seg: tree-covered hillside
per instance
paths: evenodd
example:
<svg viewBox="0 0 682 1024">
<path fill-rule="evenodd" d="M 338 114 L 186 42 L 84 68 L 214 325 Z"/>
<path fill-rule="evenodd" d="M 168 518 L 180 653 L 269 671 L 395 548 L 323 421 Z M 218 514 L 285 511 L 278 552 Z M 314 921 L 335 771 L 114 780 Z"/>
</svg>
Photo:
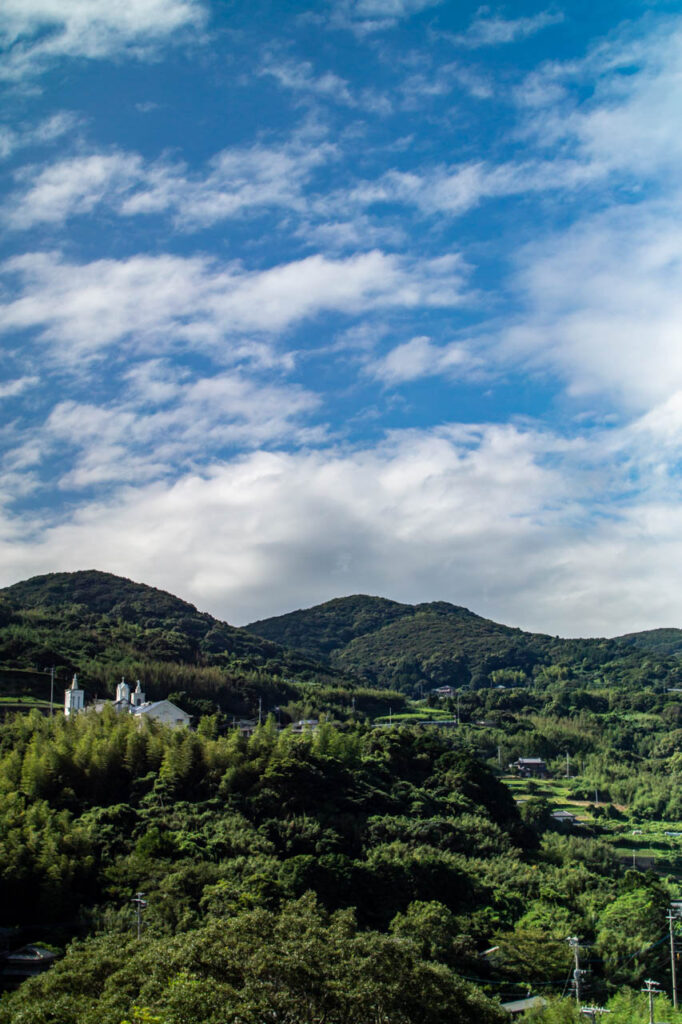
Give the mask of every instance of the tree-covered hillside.
<svg viewBox="0 0 682 1024">
<path fill-rule="evenodd" d="M 359 676 L 376 685 L 396 687 L 416 693 L 421 686 L 485 686 L 541 679 L 548 669 L 559 668 L 581 678 L 585 684 L 608 677 L 608 683 L 637 685 L 655 678 L 674 686 L 681 677 L 682 655 L 682 631 L 669 628 L 612 639 L 567 639 L 532 633 L 493 622 L 463 608 L 442 601 L 409 606 L 375 597 L 356 595 L 251 624 L 246 628 L 258 636 L 292 647 L 308 655 L 326 659 L 330 666 Z"/>
<path fill-rule="evenodd" d="M 58 691 L 77 670 L 89 696 L 110 694 L 121 674 L 132 680 L 140 677 L 151 698 L 167 696 L 169 692 L 184 692 L 190 701 L 213 701 L 229 713 L 253 712 L 260 698 L 267 707 L 299 700 L 301 684 L 309 680 L 342 688 L 351 682 L 338 670 L 222 622 L 166 592 L 97 570 L 41 575 L 0 590 L 0 692 L 15 695 L 23 693 L 47 695 L 46 682 L 34 674 L 57 668 Z"/>
</svg>

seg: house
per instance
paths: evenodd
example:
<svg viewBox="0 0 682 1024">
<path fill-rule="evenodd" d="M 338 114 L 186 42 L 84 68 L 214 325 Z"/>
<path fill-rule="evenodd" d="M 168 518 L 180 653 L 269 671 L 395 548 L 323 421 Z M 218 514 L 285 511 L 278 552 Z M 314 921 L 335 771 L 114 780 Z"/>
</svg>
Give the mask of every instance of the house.
<svg viewBox="0 0 682 1024">
<path fill-rule="evenodd" d="M 568 828 L 578 825 L 578 820 L 575 814 L 563 809 L 558 809 L 551 812 L 551 818 L 555 823 Z"/>
<path fill-rule="evenodd" d="M 304 719 L 292 724 L 291 729 L 292 733 L 300 734 L 315 731 L 319 725 L 319 719 Z"/>
<path fill-rule="evenodd" d="M 523 999 L 517 1000 L 501 1004 L 503 1009 L 511 1015 L 522 1013 L 530 1009 L 536 1008 L 540 1009 L 547 1005 L 547 1000 L 540 996 L 533 996 Z"/>
<path fill-rule="evenodd" d="M 233 728 L 239 731 L 241 735 L 247 738 L 251 737 L 255 732 L 258 726 L 257 720 L 249 719 L 240 719 L 238 720 L 233 720 Z"/>
<path fill-rule="evenodd" d="M 511 763 L 508 767 L 510 771 L 516 771 L 519 776 L 523 778 L 546 778 L 548 774 L 546 763 L 542 758 L 520 758 L 515 762 Z"/>
<path fill-rule="evenodd" d="M 58 954 L 36 945 L 27 945 L 15 951 L 4 955 L 0 959 L 0 977 L 3 987 L 15 987 L 27 978 L 32 977 L 47 970 L 57 958 Z"/>
<path fill-rule="evenodd" d="M 106 707 L 112 707 L 118 713 L 130 714 L 139 719 L 147 718 L 159 721 L 174 728 L 190 726 L 191 716 L 167 699 L 153 702 L 147 701 L 139 680 L 133 693 L 123 677 L 116 689 L 116 695 L 113 701 L 95 701 L 93 706 L 96 711 L 101 711 Z M 75 674 L 70 688 L 65 691 L 64 713 L 66 717 L 84 710 L 84 691 L 79 688 L 77 677 Z"/>
</svg>

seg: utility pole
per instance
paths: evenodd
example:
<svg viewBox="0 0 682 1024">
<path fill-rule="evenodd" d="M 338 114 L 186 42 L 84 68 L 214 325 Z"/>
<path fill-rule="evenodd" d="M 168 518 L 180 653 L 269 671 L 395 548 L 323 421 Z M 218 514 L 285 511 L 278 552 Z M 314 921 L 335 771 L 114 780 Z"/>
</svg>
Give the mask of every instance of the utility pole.
<svg viewBox="0 0 682 1024">
<path fill-rule="evenodd" d="M 668 912 L 667 917 L 669 924 L 670 950 L 671 964 L 671 977 L 673 1004 L 675 1011 L 678 1007 L 676 949 L 674 923 L 682 917 L 682 902 L 671 902 Z"/>
<path fill-rule="evenodd" d="M 137 892 L 135 897 L 131 899 L 131 902 L 136 905 L 137 935 L 138 941 L 141 937 L 142 925 L 142 911 L 147 905 L 147 901 L 143 898 L 146 894 L 141 892 Z"/>
<path fill-rule="evenodd" d="M 499 744 L 497 748 L 498 765 L 501 770 L 502 764 L 501 751 L 501 747 Z"/>
<path fill-rule="evenodd" d="M 654 996 L 660 993 L 660 984 L 657 982 L 647 978 L 644 983 L 645 987 L 642 991 L 648 995 L 649 1017 L 649 1024 L 655 1024 L 654 1017 Z"/>
<path fill-rule="evenodd" d="M 50 716 L 52 717 L 54 713 L 54 690 L 55 672 L 55 668 L 53 664 L 50 671 L 51 680 L 50 697 Z"/>
<path fill-rule="evenodd" d="M 568 942 L 573 951 L 575 965 L 573 975 L 575 996 L 577 1005 L 580 1006 L 581 998 L 581 978 L 586 972 L 580 968 L 580 940 L 576 935 L 568 938 Z"/>
<path fill-rule="evenodd" d="M 580 1008 L 580 1013 L 585 1015 L 591 1020 L 592 1024 L 596 1024 L 597 1015 L 613 1012 L 605 1008 L 594 1006 L 586 1006 Z"/>
</svg>

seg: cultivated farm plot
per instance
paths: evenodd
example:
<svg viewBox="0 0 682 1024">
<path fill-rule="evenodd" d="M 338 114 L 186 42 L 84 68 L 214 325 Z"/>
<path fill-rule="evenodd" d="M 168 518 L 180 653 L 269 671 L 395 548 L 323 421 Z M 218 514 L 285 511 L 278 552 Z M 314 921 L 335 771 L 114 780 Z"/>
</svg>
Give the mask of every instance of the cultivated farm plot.
<svg viewBox="0 0 682 1024">
<path fill-rule="evenodd" d="M 507 775 L 503 780 L 510 789 L 516 801 L 520 803 L 532 797 L 539 797 L 547 800 L 553 810 L 566 810 L 576 815 L 579 825 L 567 831 L 579 836 L 582 828 L 591 836 L 609 844 L 625 866 L 630 866 L 637 870 L 653 870 L 659 873 L 682 877 L 682 821 L 653 821 L 641 822 L 630 817 L 627 808 L 606 801 L 596 806 L 594 802 L 572 799 L 569 795 L 570 779 L 521 779 Z M 615 806 L 621 818 L 611 819 L 601 816 L 600 809 Z"/>
</svg>

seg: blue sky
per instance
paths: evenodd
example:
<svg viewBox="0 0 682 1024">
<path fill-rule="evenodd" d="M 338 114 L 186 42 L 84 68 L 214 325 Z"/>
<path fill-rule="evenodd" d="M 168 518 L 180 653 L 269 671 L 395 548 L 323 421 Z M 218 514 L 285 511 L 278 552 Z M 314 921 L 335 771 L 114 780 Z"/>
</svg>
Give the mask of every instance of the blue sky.
<svg viewBox="0 0 682 1024">
<path fill-rule="evenodd" d="M 5 0 L 0 11 L 1 164 L 0 321 L 0 586 L 46 571 L 101 568 L 170 590 L 237 624 L 349 593 L 376 593 L 404 601 L 449 600 L 509 624 L 565 635 L 600 635 L 682 623 L 680 465 L 682 433 L 682 11 L 678 2 L 469 3 L 432 0 L 320 0 L 316 3 L 157 0 Z"/>
</svg>

